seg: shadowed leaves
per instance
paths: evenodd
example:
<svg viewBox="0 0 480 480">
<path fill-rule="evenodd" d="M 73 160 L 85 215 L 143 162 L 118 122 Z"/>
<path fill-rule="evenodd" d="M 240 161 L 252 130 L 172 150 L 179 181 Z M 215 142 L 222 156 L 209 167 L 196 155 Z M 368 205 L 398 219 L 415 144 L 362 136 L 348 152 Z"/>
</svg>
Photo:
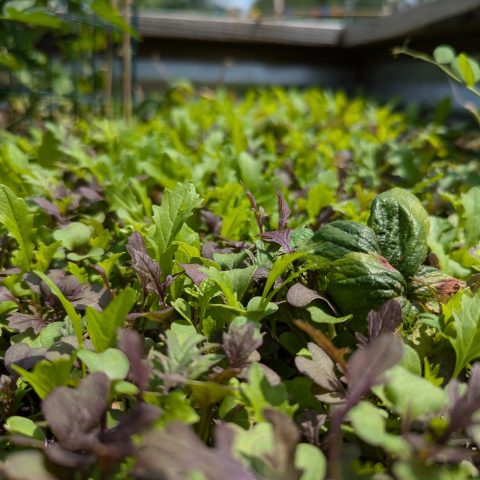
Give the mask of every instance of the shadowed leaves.
<svg viewBox="0 0 480 480">
<path fill-rule="evenodd" d="M 163 302 L 166 289 L 172 283 L 173 279 L 169 274 L 163 282 L 161 278 L 162 273 L 160 265 L 149 256 L 144 239 L 139 232 L 134 232 L 129 239 L 126 248 L 131 258 L 131 263 L 132 269 L 136 272 L 140 279 L 141 285 L 145 295 L 150 292 L 155 292 Z"/>
</svg>

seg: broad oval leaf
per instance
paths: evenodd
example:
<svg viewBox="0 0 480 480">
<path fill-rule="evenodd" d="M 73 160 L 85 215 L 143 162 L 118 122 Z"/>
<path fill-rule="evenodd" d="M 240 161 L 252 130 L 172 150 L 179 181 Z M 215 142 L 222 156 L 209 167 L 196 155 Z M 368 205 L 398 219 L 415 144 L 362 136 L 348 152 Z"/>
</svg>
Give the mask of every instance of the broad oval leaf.
<svg viewBox="0 0 480 480">
<path fill-rule="evenodd" d="M 440 64 L 449 64 L 453 62 L 456 56 L 455 50 L 451 46 L 447 45 L 441 45 L 436 47 L 433 53 L 433 56 L 436 62 Z"/>
<path fill-rule="evenodd" d="M 108 348 L 108 349 L 100 353 L 87 350 L 81 350 L 78 352 L 78 356 L 87 366 L 90 372 L 103 372 L 112 380 L 124 380 L 128 373 L 129 369 L 129 364 L 128 359 L 122 351 L 114 348 Z"/>
<path fill-rule="evenodd" d="M 428 214 L 416 197 L 405 189 L 394 188 L 375 197 L 372 203 L 370 216 L 367 224 L 374 230 L 377 237 L 382 255 L 398 270 L 406 277 L 413 275 L 424 262 L 428 251 L 427 239 L 430 227 Z"/>
<path fill-rule="evenodd" d="M 344 314 L 357 313 L 365 313 L 390 299 L 403 295 L 406 287 L 404 279 L 400 273 L 382 257 L 378 255 L 354 252 L 348 254 L 342 258 L 331 263 L 327 276 L 327 292 L 333 299 L 338 307 Z"/>
</svg>

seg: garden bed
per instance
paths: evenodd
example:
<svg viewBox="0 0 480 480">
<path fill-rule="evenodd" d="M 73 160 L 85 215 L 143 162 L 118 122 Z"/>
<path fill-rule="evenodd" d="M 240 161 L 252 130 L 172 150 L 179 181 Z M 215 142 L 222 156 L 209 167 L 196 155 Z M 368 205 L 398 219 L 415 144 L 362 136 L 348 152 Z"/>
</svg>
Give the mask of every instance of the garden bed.
<svg viewBox="0 0 480 480">
<path fill-rule="evenodd" d="M 480 181 L 478 149 L 479 133 L 466 125 L 446 127 L 447 111 L 440 106 L 428 121 L 364 99 L 312 89 L 301 92 L 277 88 L 248 92 L 240 99 L 225 91 L 195 90 L 181 84 L 167 92 L 159 108 L 128 124 L 99 118 L 65 119 L 32 128 L 28 135 L 0 134 L 0 305 L 2 372 L 0 379 L 0 418 L 2 425 L 2 475 L 8 479 L 136 478 L 197 479 L 276 479 L 371 478 L 384 479 L 477 478 L 479 433 L 476 413 L 480 407 L 480 370 L 474 361 L 480 357 L 479 229 Z"/>
</svg>

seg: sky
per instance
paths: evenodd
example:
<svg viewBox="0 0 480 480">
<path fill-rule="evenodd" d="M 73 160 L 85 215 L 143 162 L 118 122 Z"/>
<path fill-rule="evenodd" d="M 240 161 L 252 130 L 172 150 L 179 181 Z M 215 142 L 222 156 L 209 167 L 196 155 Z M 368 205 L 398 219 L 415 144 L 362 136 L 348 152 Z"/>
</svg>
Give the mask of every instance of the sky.
<svg viewBox="0 0 480 480">
<path fill-rule="evenodd" d="M 214 2 L 223 7 L 228 8 L 234 8 L 245 9 L 245 10 L 250 8 L 254 2 L 254 0 L 214 0 Z"/>
</svg>

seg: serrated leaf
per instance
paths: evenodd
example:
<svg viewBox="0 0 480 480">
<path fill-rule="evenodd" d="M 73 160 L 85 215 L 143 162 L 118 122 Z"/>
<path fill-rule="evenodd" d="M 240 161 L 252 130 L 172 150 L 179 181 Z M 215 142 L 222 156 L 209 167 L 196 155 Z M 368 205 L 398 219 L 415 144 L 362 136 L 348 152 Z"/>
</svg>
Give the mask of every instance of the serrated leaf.
<svg viewBox="0 0 480 480">
<path fill-rule="evenodd" d="M 170 273 L 171 268 L 166 268 L 162 259 L 162 255 L 170 246 L 186 221 L 192 214 L 194 209 L 199 207 L 201 203 L 201 199 L 192 183 L 180 183 L 172 190 L 166 190 L 160 206 L 153 206 L 153 218 L 154 226 L 150 240 L 156 250 L 164 274 Z"/>
<path fill-rule="evenodd" d="M 250 366 L 248 373 L 248 384 L 242 384 L 241 393 L 247 404 L 249 406 L 256 421 L 260 422 L 265 421 L 264 412 L 264 408 L 275 408 L 291 417 L 297 406 L 289 404 L 287 391 L 285 385 L 281 383 L 276 385 L 272 385 L 267 378 L 263 370 L 259 364 L 255 363 Z"/>
<path fill-rule="evenodd" d="M 245 294 L 257 268 L 256 266 L 251 266 L 241 269 L 235 269 L 224 271 L 219 271 L 212 267 L 201 270 L 220 287 L 225 297 L 227 304 L 234 308 L 240 308 L 240 302 Z"/>
<path fill-rule="evenodd" d="M 61 245 L 61 242 L 54 242 L 46 246 L 43 242 L 39 241 L 38 244 L 38 249 L 36 253 L 36 263 L 35 268 L 43 272 L 46 272 L 52 261 L 54 256 L 58 249 Z"/>
<path fill-rule="evenodd" d="M 480 291 L 473 295 L 465 291 L 461 297 L 461 301 L 460 305 L 453 306 L 452 315 L 455 328 L 455 332 L 452 336 L 449 332 L 444 332 L 455 350 L 456 358 L 455 367 L 453 377 L 458 376 L 463 368 L 464 368 L 473 360 L 480 357 Z M 457 297 L 453 296 L 451 301 L 458 301 Z"/>
<path fill-rule="evenodd" d="M 4 185 L 0 185 L 0 222 L 6 229 L 11 236 L 15 239 L 18 244 L 19 249 L 17 254 L 14 259 L 15 264 L 21 268 L 25 272 L 30 271 L 33 252 L 33 243 L 32 239 L 33 233 L 33 217 L 29 212 L 26 203 L 22 198 L 18 198 L 11 189 Z"/>
<path fill-rule="evenodd" d="M 480 187 L 473 187 L 468 192 L 461 195 L 461 201 L 464 209 L 464 213 L 466 236 L 466 241 L 468 246 L 475 246 L 480 240 L 480 224 L 479 217 L 480 195 Z"/>
</svg>

